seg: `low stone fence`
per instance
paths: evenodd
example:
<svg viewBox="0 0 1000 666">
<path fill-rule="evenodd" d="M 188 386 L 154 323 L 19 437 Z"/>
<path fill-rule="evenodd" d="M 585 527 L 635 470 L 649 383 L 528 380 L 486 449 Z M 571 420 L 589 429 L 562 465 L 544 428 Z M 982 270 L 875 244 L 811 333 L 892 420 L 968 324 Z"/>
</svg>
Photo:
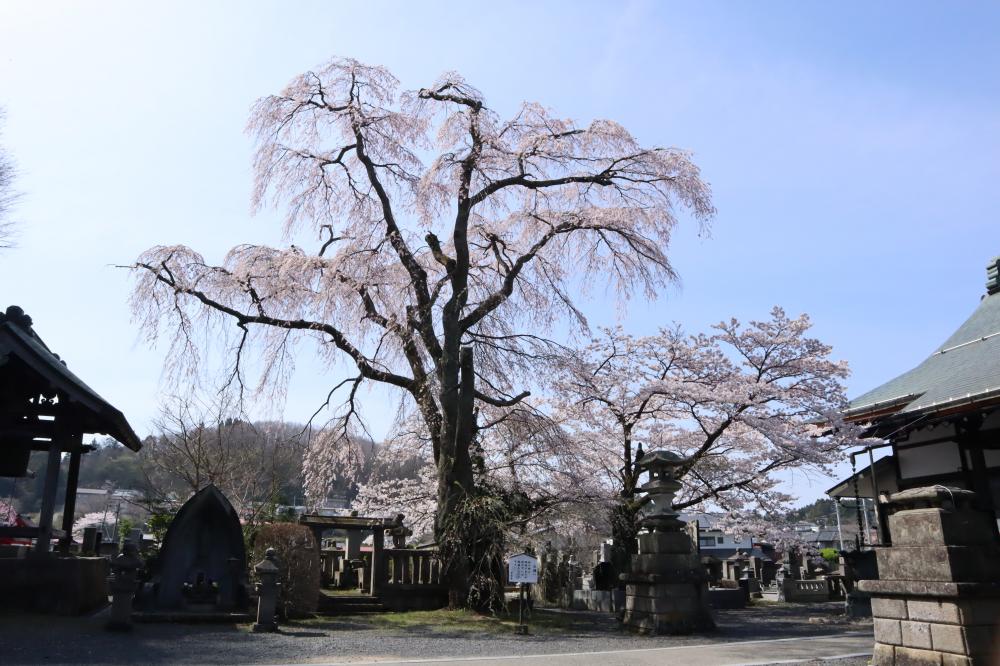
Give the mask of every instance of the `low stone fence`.
<svg viewBox="0 0 1000 666">
<path fill-rule="evenodd" d="M 805 580 L 796 580 L 784 579 L 779 588 L 779 600 L 789 602 L 808 602 L 827 601 L 830 597 L 829 584 L 825 579 Z"/>
<path fill-rule="evenodd" d="M 393 610 L 427 610 L 440 608 L 447 604 L 447 589 L 442 580 L 442 568 L 437 549 L 387 548 L 379 550 L 376 557 L 371 550 L 362 551 L 359 557 L 359 568 L 354 571 L 349 580 L 342 580 L 346 550 L 325 548 L 321 552 L 321 569 L 324 585 L 356 586 L 360 592 L 374 594 L 384 606 Z M 377 566 L 377 571 L 372 575 L 372 566 Z"/>
<path fill-rule="evenodd" d="M 625 595 L 624 590 L 591 590 L 586 589 L 573 591 L 573 599 L 571 608 L 578 610 L 587 610 L 613 613 L 624 609 Z"/>
<path fill-rule="evenodd" d="M 384 606 L 396 611 L 419 610 L 431 610 L 446 607 L 448 600 L 447 589 L 442 580 L 442 569 L 437 550 L 425 549 L 385 549 L 383 553 L 385 578 L 378 591 L 378 596 Z"/>
<path fill-rule="evenodd" d="M 441 585 L 441 565 L 437 550 L 399 549 L 384 549 L 384 554 L 386 562 L 386 585 Z"/>
</svg>

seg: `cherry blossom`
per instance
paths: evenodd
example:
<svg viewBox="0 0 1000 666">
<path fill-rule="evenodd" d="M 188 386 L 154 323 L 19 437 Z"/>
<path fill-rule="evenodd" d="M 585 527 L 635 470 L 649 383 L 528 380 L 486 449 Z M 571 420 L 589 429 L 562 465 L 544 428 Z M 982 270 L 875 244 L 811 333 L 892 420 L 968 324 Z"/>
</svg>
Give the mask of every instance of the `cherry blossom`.
<svg viewBox="0 0 1000 666">
<path fill-rule="evenodd" d="M 509 120 L 496 115 L 479 91 L 452 72 L 427 87 L 405 93 L 388 70 L 342 57 L 294 78 L 280 93 L 259 99 L 246 128 L 255 141 L 253 206 L 257 209 L 273 205 L 285 210 L 285 234 L 312 249 L 238 245 L 216 266 L 185 245 L 161 245 L 145 251 L 133 266 L 135 281 L 131 307 L 151 341 L 164 334 L 170 341 L 168 369 L 175 378 L 193 379 L 220 348 L 231 363 L 222 381 L 226 388 L 280 395 L 289 378 L 295 346 L 310 343 L 320 363 L 312 371 L 335 370 L 345 360 L 357 373 L 331 380 L 331 399 L 343 400 L 334 430 L 345 434 L 362 428 L 354 402 L 359 385 L 376 381 L 403 392 L 422 421 L 436 471 L 438 522 L 476 486 L 471 448 L 481 428 L 476 415 L 485 408 L 514 409 L 525 399 L 538 367 L 537 344 L 558 325 L 586 329 L 576 285 L 609 286 L 623 303 L 634 295 L 652 296 L 677 277 L 666 253 L 680 209 L 703 224 L 714 214 L 710 191 L 687 150 L 644 146 L 621 125 L 607 119 L 581 123 L 557 116 L 537 103 L 523 103 Z M 311 483 L 313 502 L 321 500 L 321 483 Z M 307 457 L 307 467 L 324 458 L 317 450 Z M 454 569 L 450 578 L 460 586 L 463 572 Z"/>
</svg>

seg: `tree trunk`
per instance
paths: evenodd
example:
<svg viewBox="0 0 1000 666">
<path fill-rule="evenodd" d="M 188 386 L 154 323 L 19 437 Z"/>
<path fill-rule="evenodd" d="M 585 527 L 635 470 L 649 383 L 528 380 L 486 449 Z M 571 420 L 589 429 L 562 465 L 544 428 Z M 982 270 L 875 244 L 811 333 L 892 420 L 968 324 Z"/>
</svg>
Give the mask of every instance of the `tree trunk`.
<svg viewBox="0 0 1000 666">
<path fill-rule="evenodd" d="M 637 539 L 638 531 L 638 511 L 635 505 L 636 488 L 638 484 L 638 476 L 635 472 L 632 447 L 631 428 L 628 424 L 624 424 L 623 458 L 625 462 L 622 472 L 622 488 L 619 501 L 611 508 L 610 517 L 612 532 L 612 564 L 617 578 L 617 574 L 630 572 L 631 555 L 638 553 Z"/>
<path fill-rule="evenodd" d="M 445 389 L 441 398 L 444 413 L 438 470 L 438 512 L 436 524 L 438 544 L 449 544 L 445 549 L 445 568 L 449 597 L 449 606 L 454 607 L 463 607 L 467 605 L 469 589 L 469 561 L 471 546 L 453 517 L 474 488 L 474 479 L 470 453 L 474 431 L 475 414 L 473 353 L 470 347 L 461 348 L 459 368 L 460 384 L 450 391 Z"/>
</svg>

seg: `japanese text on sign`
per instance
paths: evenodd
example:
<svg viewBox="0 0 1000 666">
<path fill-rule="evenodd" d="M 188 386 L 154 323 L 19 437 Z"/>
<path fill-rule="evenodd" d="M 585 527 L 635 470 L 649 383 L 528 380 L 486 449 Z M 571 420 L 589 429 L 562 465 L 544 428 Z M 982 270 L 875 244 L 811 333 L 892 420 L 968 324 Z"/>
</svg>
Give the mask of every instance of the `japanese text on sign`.
<svg viewBox="0 0 1000 666">
<path fill-rule="evenodd" d="M 510 558 L 508 562 L 508 581 L 511 583 L 537 583 L 538 579 L 538 560 L 532 556 L 525 554 L 520 554 Z"/>
</svg>

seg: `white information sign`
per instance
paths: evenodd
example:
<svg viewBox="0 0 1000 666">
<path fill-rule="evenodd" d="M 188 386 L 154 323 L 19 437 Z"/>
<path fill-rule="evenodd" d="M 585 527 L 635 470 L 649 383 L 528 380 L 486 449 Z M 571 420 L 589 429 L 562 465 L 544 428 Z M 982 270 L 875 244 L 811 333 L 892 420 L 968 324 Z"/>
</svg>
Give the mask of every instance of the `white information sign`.
<svg viewBox="0 0 1000 666">
<path fill-rule="evenodd" d="M 526 554 L 520 554 L 511 557 L 508 562 L 508 581 L 511 583 L 538 583 L 538 560 L 533 556 Z"/>
</svg>

